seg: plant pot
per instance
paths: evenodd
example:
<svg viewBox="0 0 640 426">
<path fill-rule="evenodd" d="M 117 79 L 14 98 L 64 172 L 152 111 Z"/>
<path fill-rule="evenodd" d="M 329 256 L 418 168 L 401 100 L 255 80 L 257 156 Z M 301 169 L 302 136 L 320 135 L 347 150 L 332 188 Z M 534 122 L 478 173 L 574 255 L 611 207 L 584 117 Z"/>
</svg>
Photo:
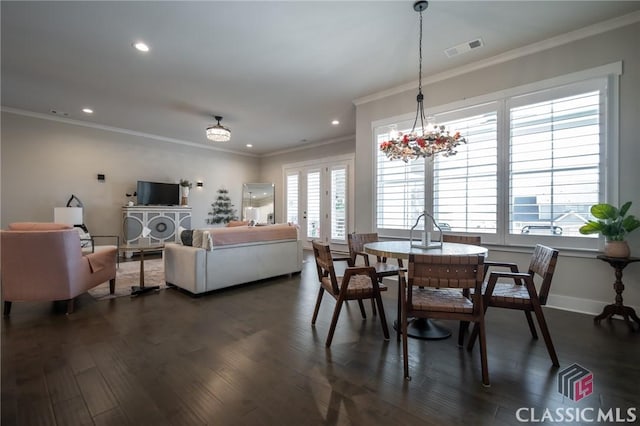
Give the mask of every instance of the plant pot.
<svg viewBox="0 0 640 426">
<path fill-rule="evenodd" d="M 630 256 L 630 249 L 628 245 L 627 241 L 606 241 L 605 246 L 604 253 L 606 256 L 620 258 L 625 258 Z"/>
</svg>

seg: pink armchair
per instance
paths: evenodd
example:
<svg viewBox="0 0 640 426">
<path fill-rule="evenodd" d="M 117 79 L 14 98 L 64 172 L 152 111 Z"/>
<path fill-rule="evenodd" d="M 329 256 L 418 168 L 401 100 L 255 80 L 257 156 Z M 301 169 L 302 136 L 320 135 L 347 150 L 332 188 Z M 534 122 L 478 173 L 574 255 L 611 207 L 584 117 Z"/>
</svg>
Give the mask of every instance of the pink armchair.
<svg viewBox="0 0 640 426">
<path fill-rule="evenodd" d="M 46 301 L 67 300 L 67 315 L 73 312 L 75 297 L 100 284 L 109 281 L 112 295 L 115 289 L 117 248 L 105 250 L 83 256 L 78 232 L 67 225 L 48 223 L 25 223 L 12 223 L 7 231 L 1 231 L 1 271 L 2 295 L 4 302 L 4 315 L 9 316 L 13 301 Z"/>
</svg>

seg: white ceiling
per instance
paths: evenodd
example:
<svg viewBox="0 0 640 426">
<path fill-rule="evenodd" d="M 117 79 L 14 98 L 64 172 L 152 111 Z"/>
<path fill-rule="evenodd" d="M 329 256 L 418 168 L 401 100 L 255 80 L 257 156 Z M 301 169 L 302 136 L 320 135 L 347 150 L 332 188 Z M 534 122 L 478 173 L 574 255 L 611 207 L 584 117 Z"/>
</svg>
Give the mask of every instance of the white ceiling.
<svg viewBox="0 0 640 426">
<path fill-rule="evenodd" d="M 212 115 L 223 115 L 223 124 L 232 129 L 232 140 L 221 146 L 232 151 L 260 154 L 351 136 L 356 132 L 354 99 L 417 80 L 418 14 L 412 10 L 413 1 L 162 2 L 1 2 L 2 107 L 46 114 L 52 109 L 68 113 L 68 118 L 209 146 L 204 129 L 214 122 Z M 470 1 L 432 1 L 424 15 L 424 76 L 438 73 L 640 9 L 640 1 Z M 448 60 L 443 50 L 478 37 L 483 39 L 486 46 Z M 139 38 L 150 44 L 151 52 L 141 55 L 130 46 Z M 87 105 L 96 111 L 91 117 L 80 111 Z M 340 126 L 331 126 L 332 119 L 340 120 Z"/>
</svg>

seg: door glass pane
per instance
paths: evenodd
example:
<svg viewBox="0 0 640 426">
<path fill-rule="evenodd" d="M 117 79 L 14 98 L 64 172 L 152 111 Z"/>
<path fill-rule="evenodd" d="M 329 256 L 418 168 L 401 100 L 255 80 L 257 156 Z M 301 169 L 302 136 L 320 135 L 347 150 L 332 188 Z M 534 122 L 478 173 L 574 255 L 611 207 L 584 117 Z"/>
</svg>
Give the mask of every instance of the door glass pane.
<svg viewBox="0 0 640 426">
<path fill-rule="evenodd" d="M 331 239 L 345 241 L 346 239 L 346 169 L 345 167 L 331 169 Z"/>
<path fill-rule="evenodd" d="M 307 238 L 320 238 L 320 171 L 315 171 L 307 173 Z"/>
<path fill-rule="evenodd" d="M 299 224 L 298 216 L 299 206 L 298 200 L 299 184 L 298 173 L 287 175 L 286 188 L 286 198 L 287 202 L 286 215 L 286 221 L 289 223 Z"/>
</svg>

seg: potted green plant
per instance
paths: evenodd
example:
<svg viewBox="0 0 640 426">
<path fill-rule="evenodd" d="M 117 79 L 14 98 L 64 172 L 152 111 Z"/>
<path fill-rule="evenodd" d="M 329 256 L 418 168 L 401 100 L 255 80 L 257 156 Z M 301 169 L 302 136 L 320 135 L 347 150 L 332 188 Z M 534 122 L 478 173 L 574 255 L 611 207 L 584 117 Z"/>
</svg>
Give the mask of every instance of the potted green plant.
<svg viewBox="0 0 640 426">
<path fill-rule="evenodd" d="M 640 227 L 640 221 L 633 215 L 627 214 L 633 202 L 628 201 L 619 208 L 607 203 L 601 203 L 593 205 L 590 210 L 592 215 L 598 220 L 590 220 L 579 229 L 580 233 L 585 234 L 601 233 L 606 239 L 604 254 L 611 257 L 629 257 L 630 251 L 625 235 Z"/>
</svg>

